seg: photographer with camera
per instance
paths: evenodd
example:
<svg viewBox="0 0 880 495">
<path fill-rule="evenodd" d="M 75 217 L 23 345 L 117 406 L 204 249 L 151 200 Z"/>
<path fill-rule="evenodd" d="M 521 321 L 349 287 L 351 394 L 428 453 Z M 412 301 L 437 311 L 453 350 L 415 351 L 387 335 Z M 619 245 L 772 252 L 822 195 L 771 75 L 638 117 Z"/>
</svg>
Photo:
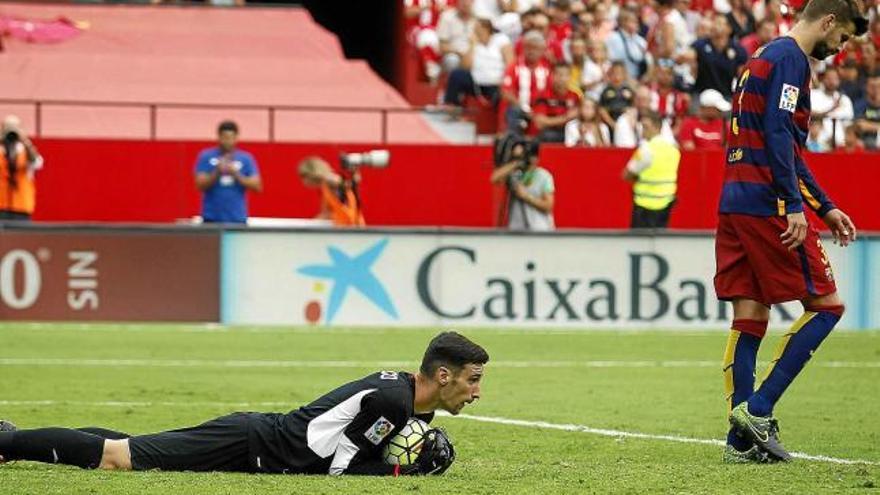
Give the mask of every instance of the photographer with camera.
<svg viewBox="0 0 880 495">
<path fill-rule="evenodd" d="M 316 156 L 307 157 L 298 163 L 298 173 L 304 186 L 308 188 L 319 188 L 321 192 L 321 208 L 315 218 L 330 220 L 336 226 L 345 227 L 356 226 L 361 227 L 366 225 L 362 210 L 362 204 L 358 188 L 361 178 L 359 167 L 363 166 L 382 168 L 387 167 L 390 156 L 388 150 L 374 150 L 364 153 L 349 153 L 340 155 L 340 172 L 336 172 L 325 160 Z"/>
<path fill-rule="evenodd" d="M 538 165 L 539 141 L 525 139 L 514 134 L 509 134 L 495 142 L 495 159 L 496 167 L 491 176 L 491 182 L 495 184 L 506 183 L 508 192 L 507 207 L 507 225 L 510 230 L 548 231 L 556 229 L 553 215 L 555 187 L 553 176 L 548 170 Z"/>
<path fill-rule="evenodd" d="M 35 171 L 42 168 L 43 160 L 36 148 L 22 129 L 20 119 L 14 115 L 9 115 L 4 120 L 2 126 L 2 146 L 0 146 L 0 221 L 11 220 L 28 221 L 34 212 L 36 191 L 34 180 Z"/>
</svg>

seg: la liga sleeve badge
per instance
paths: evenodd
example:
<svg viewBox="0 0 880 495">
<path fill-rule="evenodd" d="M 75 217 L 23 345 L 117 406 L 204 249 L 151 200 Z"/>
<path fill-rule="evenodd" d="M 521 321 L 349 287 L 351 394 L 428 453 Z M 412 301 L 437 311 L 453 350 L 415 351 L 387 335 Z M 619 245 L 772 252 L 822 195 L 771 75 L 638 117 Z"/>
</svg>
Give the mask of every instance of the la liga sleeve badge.
<svg viewBox="0 0 880 495">
<path fill-rule="evenodd" d="M 787 84 L 783 84 L 779 105 L 779 109 L 792 113 L 796 110 L 799 93 L 799 88 L 795 86 Z"/>
</svg>

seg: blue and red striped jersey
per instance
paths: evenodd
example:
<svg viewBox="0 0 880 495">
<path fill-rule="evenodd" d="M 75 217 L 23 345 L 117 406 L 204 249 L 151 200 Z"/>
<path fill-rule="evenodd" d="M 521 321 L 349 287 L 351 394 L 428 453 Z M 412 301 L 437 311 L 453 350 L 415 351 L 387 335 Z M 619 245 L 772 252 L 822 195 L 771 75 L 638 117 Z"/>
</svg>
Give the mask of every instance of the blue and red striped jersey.
<svg viewBox="0 0 880 495">
<path fill-rule="evenodd" d="M 735 213 L 759 216 L 773 216 L 804 211 L 804 201 L 821 216 L 835 207 L 818 184 L 807 167 L 802 156 L 807 138 L 810 118 L 810 67 L 808 57 L 791 37 L 780 37 L 760 48 L 749 60 L 739 78 L 735 92 L 727 141 L 726 168 L 719 209 L 720 213 Z"/>
</svg>

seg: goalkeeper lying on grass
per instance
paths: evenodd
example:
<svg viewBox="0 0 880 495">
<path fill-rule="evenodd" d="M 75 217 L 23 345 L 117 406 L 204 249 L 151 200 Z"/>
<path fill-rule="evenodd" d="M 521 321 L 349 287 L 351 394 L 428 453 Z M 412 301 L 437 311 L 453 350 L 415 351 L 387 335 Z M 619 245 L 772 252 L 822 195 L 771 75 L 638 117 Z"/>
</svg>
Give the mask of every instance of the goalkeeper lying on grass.
<svg viewBox="0 0 880 495">
<path fill-rule="evenodd" d="M 400 466 L 385 463 L 381 456 L 382 449 L 413 416 L 429 422 L 438 408 L 457 415 L 465 405 L 479 398 L 483 368 L 489 357 L 483 348 L 455 332 L 444 332 L 433 338 L 426 351 L 420 369 L 416 374 L 382 371 L 339 387 L 309 404 L 288 413 L 233 413 L 193 427 L 153 434 L 133 436 L 100 428 L 46 428 L 17 431 L 12 423 L 0 421 L 0 461 L 27 460 L 113 470 L 220 471 L 261 473 L 398 475 L 407 474 L 442 474 L 454 460 L 454 449 L 442 429 L 432 429 L 428 433 L 414 465 Z"/>
</svg>

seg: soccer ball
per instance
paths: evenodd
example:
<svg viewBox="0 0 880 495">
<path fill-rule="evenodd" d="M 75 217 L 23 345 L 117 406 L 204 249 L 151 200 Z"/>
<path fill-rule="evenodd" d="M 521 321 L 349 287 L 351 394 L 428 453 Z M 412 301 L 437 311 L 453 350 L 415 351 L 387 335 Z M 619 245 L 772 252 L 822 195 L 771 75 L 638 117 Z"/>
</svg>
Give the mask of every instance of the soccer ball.
<svg viewBox="0 0 880 495">
<path fill-rule="evenodd" d="M 426 432 L 430 429 L 429 425 L 420 419 L 412 417 L 408 420 L 406 424 L 396 436 L 392 438 L 383 451 L 383 458 L 387 463 L 395 465 L 407 465 L 414 464 L 421 450 Z"/>
</svg>

